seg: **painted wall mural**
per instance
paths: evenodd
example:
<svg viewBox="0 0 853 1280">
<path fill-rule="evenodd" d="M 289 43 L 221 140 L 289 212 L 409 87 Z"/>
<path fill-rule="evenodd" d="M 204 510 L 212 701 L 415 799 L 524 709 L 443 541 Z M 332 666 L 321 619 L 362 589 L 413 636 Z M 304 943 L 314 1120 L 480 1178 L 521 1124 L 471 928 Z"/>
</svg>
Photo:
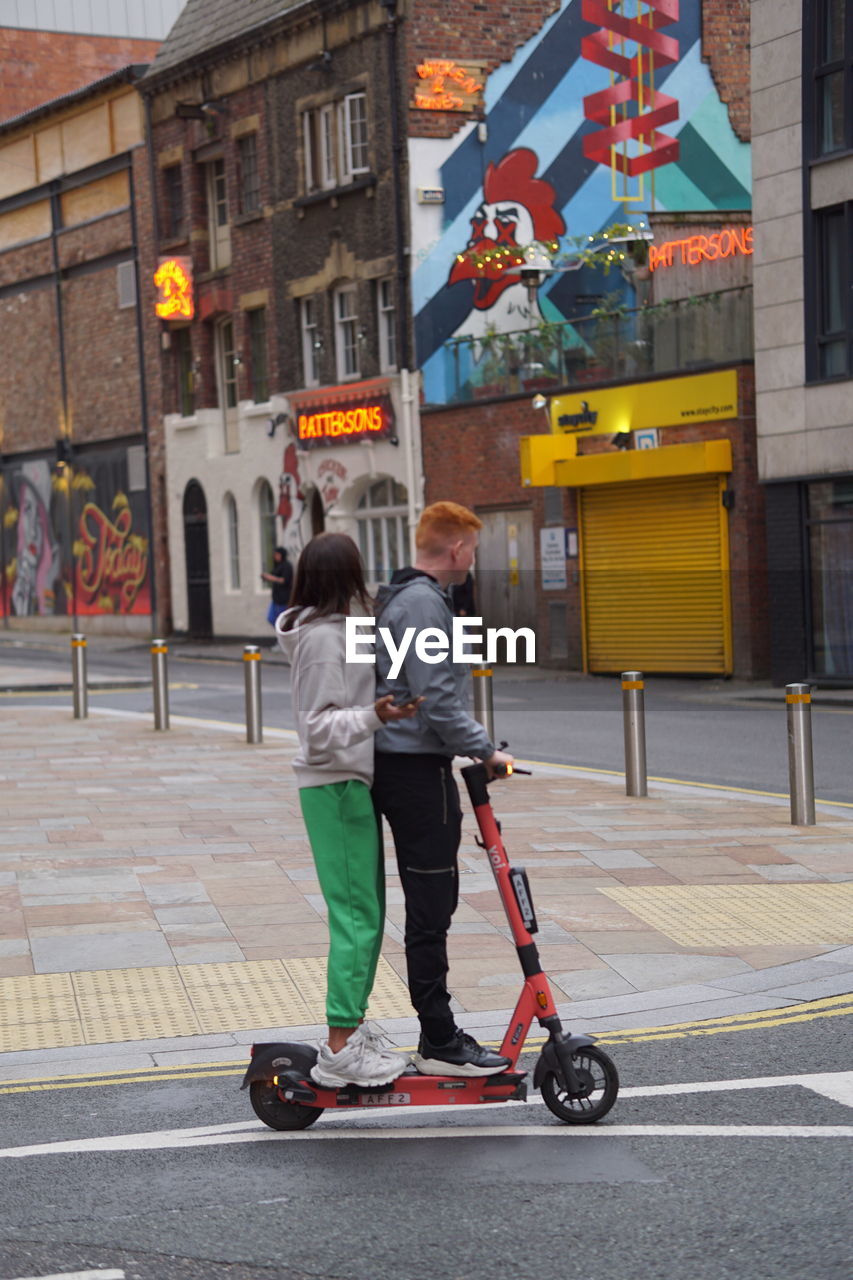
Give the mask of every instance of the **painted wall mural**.
<svg viewBox="0 0 853 1280">
<path fill-rule="evenodd" d="M 516 259 L 498 251 L 539 240 L 559 240 L 560 253 L 570 251 L 576 237 L 595 237 L 607 227 L 656 212 L 747 210 L 751 201 L 750 147 L 737 138 L 701 53 L 699 0 L 620 0 L 620 11 L 596 0 L 564 0 L 560 8 L 512 58 L 487 77 L 484 127 L 468 121 L 453 138 L 412 138 L 409 143 L 413 186 L 443 189 L 444 205 L 420 205 L 413 190 L 413 294 L 417 356 L 428 403 L 444 403 L 459 385 L 459 350 L 445 344 L 464 335 L 502 332 L 587 314 L 601 297 L 618 289 L 632 306 L 631 285 L 618 270 L 605 277 L 599 267 L 547 274 L 531 306 Z M 472 368 L 472 379 L 486 376 Z"/>
<path fill-rule="evenodd" d="M 151 613 L 149 545 L 145 491 L 129 491 L 126 447 L 91 451 L 79 457 L 71 468 L 59 469 L 50 458 L 7 464 L 0 476 L 0 616 L 30 617 L 147 614 Z"/>
<path fill-rule="evenodd" d="M 303 517 L 306 511 L 306 502 L 297 450 L 295 442 L 291 441 L 283 448 L 282 467 L 279 478 L 279 499 L 276 513 L 281 522 L 281 543 L 285 548 L 291 561 L 295 564 L 304 544 Z"/>
</svg>

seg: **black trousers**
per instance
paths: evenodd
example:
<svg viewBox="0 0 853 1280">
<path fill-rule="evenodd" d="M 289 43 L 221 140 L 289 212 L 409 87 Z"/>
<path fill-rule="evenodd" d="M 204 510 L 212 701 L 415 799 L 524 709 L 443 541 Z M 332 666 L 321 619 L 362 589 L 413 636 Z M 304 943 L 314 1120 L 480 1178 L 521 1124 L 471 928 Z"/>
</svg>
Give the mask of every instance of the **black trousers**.
<svg viewBox="0 0 853 1280">
<path fill-rule="evenodd" d="M 458 849 L 460 844 L 462 815 L 458 791 L 449 758 L 434 754 L 400 754 L 376 752 L 373 792 L 376 814 L 386 817 L 392 832 L 406 905 L 405 942 L 409 991 L 425 1037 L 433 1044 L 445 1044 L 455 1033 L 455 1021 L 450 1010 L 450 997 L 447 987 L 447 935 L 458 900 Z"/>
</svg>

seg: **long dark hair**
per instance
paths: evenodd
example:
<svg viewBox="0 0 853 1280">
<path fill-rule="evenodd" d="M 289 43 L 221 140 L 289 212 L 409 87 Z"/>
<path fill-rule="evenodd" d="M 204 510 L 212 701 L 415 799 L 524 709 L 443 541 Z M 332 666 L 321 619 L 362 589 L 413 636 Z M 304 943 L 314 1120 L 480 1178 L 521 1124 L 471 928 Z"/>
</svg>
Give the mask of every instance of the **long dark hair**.
<svg viewBox="0 0 853 1280">
<path fill-rule="evenodd" d="M 300 610 L 310 609 L 309 621 L 349 611 L 352 601 L 356 601 L 366 613 L 370 612 L 371 604 L 365 584 L 362 560 L 356 543 L 345 533 L 324 532 L 313 537 L 302 550 L 296 568 L 290 603 L 291 612 L 283 624 L 283 630 L 290 630 L 295 623 Z"/>
</svg>

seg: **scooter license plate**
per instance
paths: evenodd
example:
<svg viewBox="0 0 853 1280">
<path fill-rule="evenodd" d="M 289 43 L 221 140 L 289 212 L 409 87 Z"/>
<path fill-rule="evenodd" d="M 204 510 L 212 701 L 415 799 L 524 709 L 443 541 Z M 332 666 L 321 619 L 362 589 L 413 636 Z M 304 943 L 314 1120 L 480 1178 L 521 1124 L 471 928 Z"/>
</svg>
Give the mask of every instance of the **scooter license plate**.
<svg viewBox="0 0 853 1280">
<path fill-rule="evenodd" d="M 411 1103 L 411 1094 L 403 1092 L 358 1093 L 355 1105 L 366 1106 L 401 1105 L 407 1105 Z"/>
</svg>

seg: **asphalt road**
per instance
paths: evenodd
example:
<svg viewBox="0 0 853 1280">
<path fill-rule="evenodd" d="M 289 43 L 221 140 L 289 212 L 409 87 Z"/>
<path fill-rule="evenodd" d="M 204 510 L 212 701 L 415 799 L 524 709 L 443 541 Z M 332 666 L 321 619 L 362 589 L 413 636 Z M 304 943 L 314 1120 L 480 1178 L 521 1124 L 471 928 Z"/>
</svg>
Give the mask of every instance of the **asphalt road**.
<svg viewBox="0 0 853 1280">
<path fill-rule="evenodd" d="M 754 689 L 724 681 L 650 678 L 645 689 L 648 775 L 788 794 L 786 717 L 783 691 L 765 689 L 757 701 Z M 524 672 L 498 668 L 494 678 L 496 731 L 519 757 L 623 772 L 624 762 L 621 693 L 617 678 L 565 676 L 543 671 Z M 235 644 L 232 659 L 186 659 L 176 647 L 169 658 L 171 713 L 245 724 L 241 648 Z M 816 795 L 822 799 L 853 803 L 853 705 L 813 707 L 813 727 Z M 288 670 L 279 655 L 266 650 L 262 667 L 264 720 L 268 727 L 292 728 Z M 89 670 L 91 682 L 104 675 L 144 679 L 151 676 L 147 647 L 120 650 L 98 649 L 96 640 L 90 643 Z M 67 647 L 17 648 L 7 643 L 0 651 L 3 663 L 54 668 L 67 662 Z M 128 690 L 92 690 L 90 705 L 152 713 L 150 688 Z M 48 695 L 24 692 L 1 695 L 48 705 L 70 706 L 68 693 Z"/>
<path fill-rule="evenodd" d="M 176 1080 L 144 1078 L 122 1085 L 94 1081 L 79 1088 L 0 1093 L 0 1274 L 3 1280 L 93 1270 L 127 1280 L 488 1280 L 500 1273 L 522 1280 L 579 1274 L 586 1280 L 849 1280 L 853 1266 L 849 1213 L 849 1163 L 853 1125 L 853 1085 L 848 1052 L 853 1014 L 768 1025 L 708 1036 L 619 1043 L 611 1047 L 625 1090 L 607 1119 L 587 1131 L 562 1127 L 538 1101 L 464 1111 L 325 1114 L 314 1128 L 295 1135 L 273 1133 L 254 1119 L 236 1073 Z M 845 1072 L 848 1105 L 826 1096 L 815 1073 Z M 14 1157 L 16 1147 L 71 1142 L 70 1151 L 52 1148 Z M 91 1138 L 115 1137 L 112 1150 L 91 1150 Z M 795 1077 L 790 1083 L 760 1085 L 768 1077 Z M 724 1088 L 706 1092 L 700 1086 L 723 1081 Z"/>
</svg>

